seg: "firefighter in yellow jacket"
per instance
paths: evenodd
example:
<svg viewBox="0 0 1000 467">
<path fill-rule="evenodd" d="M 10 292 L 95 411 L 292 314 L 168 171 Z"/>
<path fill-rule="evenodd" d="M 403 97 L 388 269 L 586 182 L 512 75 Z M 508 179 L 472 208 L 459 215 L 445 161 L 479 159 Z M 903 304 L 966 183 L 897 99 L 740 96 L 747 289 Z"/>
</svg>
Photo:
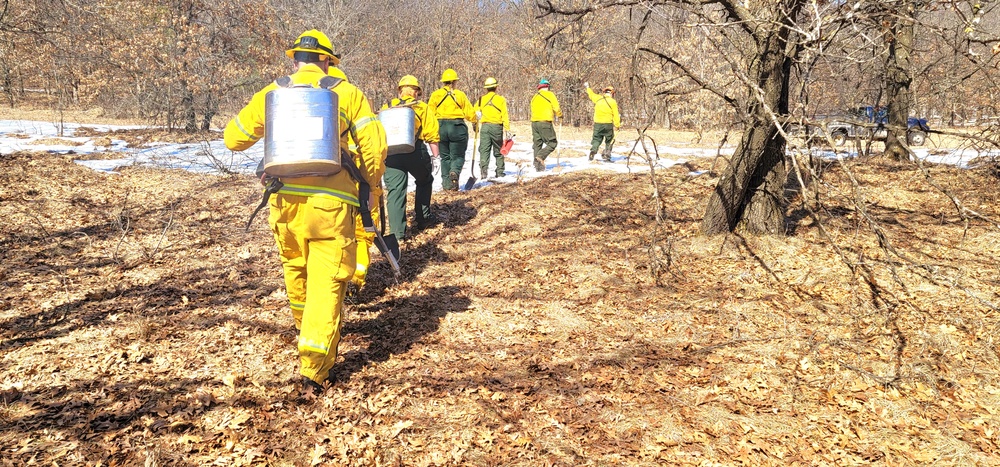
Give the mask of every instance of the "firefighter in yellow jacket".
<svg viewBox="0 0 1000 467">
<path fill-rule="evenodd" d="M 533 141 L 533 165 L 535 170 L 540 172 L 545 170 L 545 160 L 556 148 L 558 144 L 557 137 L 553 123 L 556 117 L 562 119 L 562 114 L 557 97 L 549 90 L 550 84 L 547 79 L 541 79 L 537 87 L 537 91 L 530 100 L 531 122 Z"/>
<path fill-rule="evenodd" d="M 496 177 L 503 177 L 505 173 L 505 163 L 504 156 L 500 153 L 503 142 L 510 138 L 510 123 L 506 99 L 497 92 L 498 82 L 494 77 L 488 77 L 483 84 L 486 92 L 477 102 L 475 109 L 477 118 L 480 122 L 480 143 L 479 147 L 481 176 L 486 179 L 491 151 L 496 161 Z"/>
<path fill-rule="evenodd" d="M 356 265 L 355 216 L 359 209 L 358 186 L 346 169 L 332 175 L 280 179 L 281 187 L 271 198 L 269 222 L 277 244 L 284 271 L 290 306 L 299 334 L 298 343 L 303 389 L 307 394 L 321 392 L 336 359 L 341 327 L 341 315 L 347 283 L 353 276 Z M 349 147 L 349 136 L 357 143 L 358 153 L 352 155 L 366 182 L 376 187 L 383 173 L 387 147 L 384 131 L 372 112 L 368 100 L 359 89 L 347 82 L 342 81 L 331 89 L 339 96 L 340 147 Z M 315 29 L 300 35 L 285 55 L 294 60 L 295 71 L 290 77 L 293 84 L 316 84 L 327 75 L 329 65 L 340 63 L 327 36 Z M 249 148 L 265 135 L 265 95 L 279 86 L 273 82 L 254 95 L 249 102 L 225 128 L 224 139 L 228 148 L 239 152 Z"/>
<path fill-rule="evenodd" d="M 594 126 L 591 150 L 589 156 L 589 160 L 593 160 L 603 141 L 606 149 L 602 152 L 602 158 L 606 161 L 611 161 L 612 148 L 615 137 L 615 132 L 621 125 L 618 105 L 614 97 L 614 87 L 606 86 L 600 94 L 592 90 L 588 83 L 584 83 L 587 92 L 590 99 L 594 104 Z"/>
<path fill-rule="evenodd" d="M 440 80 L 444 86 L 434 91 L 429 97 L 428 103 L 432 112 L 436 115 L 439 125 L 439 151 L 441 164 L 442 184 L 443 190 L 458 191 L 458 178 L 464 165 L 466 151 L 468 147 L 469 138 L 466 120 L 476 126 L 477 122 L 474 112 L 473 106 L 469 101 L 465 93 L 454 87 L 459 79 L 456 71 L 449 68 L 443 72 Z"/>
</svg>

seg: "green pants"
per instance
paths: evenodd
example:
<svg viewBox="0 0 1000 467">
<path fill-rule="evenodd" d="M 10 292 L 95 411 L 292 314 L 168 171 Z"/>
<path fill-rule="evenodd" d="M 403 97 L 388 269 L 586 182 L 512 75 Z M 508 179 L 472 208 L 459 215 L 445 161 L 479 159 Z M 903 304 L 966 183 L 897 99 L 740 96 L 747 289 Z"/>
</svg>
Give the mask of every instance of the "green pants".
<svg viewBox="0 0 1000 467">
<path fill-rule="evenodd" d="M 469 133 L 464 120 L 460 119 L 439 120 L 440 127 L 439 132 L 440 137 L 439 148 L 439 155 L 441 162 L 442 188 L 446 190 L 458 190 L 458 183 L 452 183 L 452 177 L 456 180 L 461 173 L 465 160 L 465 154 L 468 147 Z"/>
<path fill-rule="evenodd" d="M 552 121 L 534 121 L 531 123 L 533 138 L 533 153 L 535 158 L 543 161 L 555 150 L 558 143 Z"/>
<path fill-rule="evenodd" d="M 603 141 L 606 145 L 606 147 L 602 157 L 606 160 L 611 160 L 611 155 L 614 138 L 615 136 L 613 123 L 595 123 L 594 126 L 591 151 L 590 152 L 591 156 L 597 153 Z"/>
<path fill-rule="evenodd" d="M 479 136 L 480 140 L 479 147 L 481 175 L 484 179 L 489 167 L 490 152 L 496 159 L 496 176 L 501 177 L 505 175 L 505 162 L 504 157 L 500 152 L 503 142 L 503 128 L 502 124 L 488 123 L 482 123 Z"/>
<path fill-rule="evenodd" d="M 419 226 L 431 220 L 432 216 L 430 208 L 433 179 L 431 158 L 423 141 L 417 140 L 416 148 L 412 153 L 391 155 L 387 156 L 385 163 L 386 167 L 384 178 L 387 192 L 386 197 L 386 208 L 390 230 L 399 241 L 407 237 L 406 210 L 406 198 L 409 179 L 407 175 L 413 175 L 416 187 L 415 194 L 415 221 Z"/>
</svg>

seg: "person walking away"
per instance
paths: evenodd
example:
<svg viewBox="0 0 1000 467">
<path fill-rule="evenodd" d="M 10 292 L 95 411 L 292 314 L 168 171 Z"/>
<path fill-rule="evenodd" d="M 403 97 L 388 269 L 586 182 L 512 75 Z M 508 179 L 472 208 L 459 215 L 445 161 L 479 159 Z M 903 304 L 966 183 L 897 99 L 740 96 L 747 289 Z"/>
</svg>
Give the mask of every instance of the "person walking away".
<svg viewBox="0 0 1000 467">
<path fill-rule="evenodd" d="M 355 272 L 351 280 L 353 287 L 349 287 L 347 292 L 349 296 L 358 291 L 364 286 L 371 259 L 370 252 L 375 240 L 375 232 L 369 232 L 364 228 L 360 212 L 356 213 L 355 224 L 355 235 L 357 247 Z M 384 193 L 381 185 L 370 187 L 372 196 L 376 202 L 370 206 L 376 230 L 381 228 L 381 217 L 380 213 L 381 207 L 379 201 Z M 330 76 L 349 82 L 347 75 L 331 62 L 326 73 Z M 357 144 L 348 131 L 349 150 L 353 153 L 357 153 Z M 335 54 L 335 58 L 340 60 L 339 54 Z"/>
<path fill-rule="evenodd" d="M 606 161 L 611 161 L 612 149 L 616 130 L 620 128 L 620 116 L 617 101 L 613 98 L 614 92 L 613 86 L 606 86 L 600 94 L 592 90 L 588 83 L 584 83 L 587 92 L 590 99 L 594 104 L 594 122 L 592 144 L 589 156 L 589 160 L 593 161 L 603 141 L 605 145 L 605 149 L 601 157 Z"/>
<path fill-rule="evenodd" d="M 387 192 L 386 209 L 390 230 L 399 241 L 404 240 L 409 235 L 406 219 L 406 200 L 409 175 L 413 175 L 416 187 L 414 199 L 414 216 L 418 229 L 424 229 L 437 222 L 431 211 L 431 202 L 433 178 L 432 157 L 438 157 L 439 126 L 437 120 L 427 104 L 418 99 L 421 88 L 416 77 L 411 74 L 402 77 L 398 83 L 399 98 L 394 98 L 381 108 L 386 109 L 402 106 L 409 106 L 413 109 L 415 116 L 414 126 L 416 138 L 414 150 L 409 153 L 388 155 L 386 159 L 386 169 L 384 177 Z"/>
<path fill-rule="evenodd" d="M 331 175 L 280 178 L 271 186 L 279 189 L 269 199 L 270 210 L 269 221 L 280 254 L 290 307 L 299 334 L 298 347 L 303 395 L 316 395 L 321 392 L 337 357 L 345 292 L 356 265 L 355 216 L 360 206 L 358 184 L 346 169 Z M 354 159 L 364 181 L 373 186 L 377 185 L 383 173 L 387 148 L 384 130 L 373 114 L 366 96 L 355 86 L 340 80 L 331 90 L 337 94 L 340 107 L 332 112 L 339 112 L 340 146 L 348 148 L 348 133 L 353 133 L 358 153 L 342 155 Z M 294 63 L 295 72 L 288 77 L 292 85 L 317 85 L 327 75 L 330 64 L 339 64 L 327 35 L 315 29 L 301 34 L 286 54 Z M 225 128 L 224 141 L 229 150 L 240 151 L 248 149 L 265 135 L 265 96 L 280 86 L 276 81 L 260 90 Z"/>
<path fill-rule="evenodd" d="M 466 120 L 475 125 L 476 121 L 473 107 L 464 92 L 454 88 L 459 78 L 456 71 L 450 68 L 444 71 L 441 77 L 442 87 L 436 90 L 430 95 L 428 102 L 431 112 L 438 118 L 439 130 L 439 153 L 441 164 L 442 188 L 446 190 L 455 191 L 459 189 L 458 180 L 465 161 L 465 153 L 468 147 L 469 137 Z"/>
<path fill-rule="evenodd" d="M 496 160 L 496 177 L 503 177 L 505 173 L 505 163 L 504 156 L 500 153 L 504 141 L 510 138 L 510 123 L 506 99 L 497 93 L 498 81 L 492 77 L 485 79 L 484 86 L 486 93 L 477 102 L 475 109 L 477 119 L 480 123 L 480 143 L 479 147 L 481 175 L 485 178 L 489 167 L 490 152 Z"/>
<path fill-rule="evenodd" d="M 555 118 L 562 118 L 562 113 L 560 109 L 558 99 L 549 89 L 551 85 L 547 79 L 541 79 L 537 87 L 537 91 L 533 96 L 530 102 L 532 135 L 533 139 L 533 164 L 536 171 L 540 172 L 545 170 L 545 160 L 556 148 L 558 143 L 553 122 Z"/>
</svg>

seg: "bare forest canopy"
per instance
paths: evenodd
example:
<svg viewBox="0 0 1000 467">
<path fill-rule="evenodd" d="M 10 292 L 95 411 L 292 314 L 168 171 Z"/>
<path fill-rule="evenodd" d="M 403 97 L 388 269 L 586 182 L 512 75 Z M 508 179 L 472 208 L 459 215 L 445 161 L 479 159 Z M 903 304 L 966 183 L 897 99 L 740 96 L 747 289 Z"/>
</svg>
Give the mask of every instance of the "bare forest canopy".
<svg viewBox="0 0 1000 467">
<path fill-rule="evenodd" d="M 684 2 L 457 0 L 395 0 L 306 2 L 293 0 L 167 0 L 155 2 L 128 0 L 0 0 L 0 97 L 6 106 L 17 107 L 42 95 L 54 107 L 98 109 L 106 116 L 136 118 L 148 123 L 191 130 L 219 127 L 258 89 L 292 69 L 282 52 L 301 31 L 315 27 L 327 33 L 343 57 L 342 68 L 376 105 L 393 96 L 398 79 L 405 74 L 416 74 L 427 92 L 436 88 L 441 71 L 451 66 L 461 75 L 460 88 L 477 97 L 485 77 L 495 76 L 510 99 L 513 119 L 528 119 L 528 100 L 539 78 L 549 79 L 563 104 L 568 124 L 589 124 L 590 108 L 582 83 L 616 86 L 625 127 L 724 128 L 737 123 L 740 106 L 726 100 L 748 92 L 739 74 L 756 59 L 750 41 L 725 8 L 767 9 L 770 2 L 721 3 L 718 8 L 684 6 Z M 810 3 L 792 24 L 798 37 L 789 113 L 807 118 L 845 108 L 885 102 L 884 75 L 895 12 L 915 10 L 911 113 L 932 118 L 932 124 L 957 125 L 997 116 L 997 58 L 991 51 L 1000 30 L 999 2 L 821 1 Z"/>
</svg>

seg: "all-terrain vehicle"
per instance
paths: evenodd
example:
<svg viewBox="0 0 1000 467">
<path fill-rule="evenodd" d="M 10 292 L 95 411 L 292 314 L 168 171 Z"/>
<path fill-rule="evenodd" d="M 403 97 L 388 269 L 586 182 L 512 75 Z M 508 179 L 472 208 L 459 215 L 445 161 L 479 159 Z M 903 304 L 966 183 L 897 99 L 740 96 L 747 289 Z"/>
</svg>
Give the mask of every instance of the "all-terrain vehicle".
<svg viewBox="0 0 1000 467">
<path fill-rule="evenodd" d="M 800 126 L 796 125 L 791 128 L 792 134 L 813 139 L 827 140 L 827 135 L 836 147 L 842 146 L 852 139 L 862 140 L 883 141 L 887 138 L 888 131 L 886 127 L 888 120 L 886 109 L 882 107 L 865 106 L 854 108 L 842 115 L 834 115 L 817 117 L 817 121 L 825 120 L 825 123 L 807 125 L 808 131 Z M 929 127 L 926 119 L 910 117 L 907 122 L 907 144 L 914 146 L 921 146 L 925 143 Z"/>
</svg>

